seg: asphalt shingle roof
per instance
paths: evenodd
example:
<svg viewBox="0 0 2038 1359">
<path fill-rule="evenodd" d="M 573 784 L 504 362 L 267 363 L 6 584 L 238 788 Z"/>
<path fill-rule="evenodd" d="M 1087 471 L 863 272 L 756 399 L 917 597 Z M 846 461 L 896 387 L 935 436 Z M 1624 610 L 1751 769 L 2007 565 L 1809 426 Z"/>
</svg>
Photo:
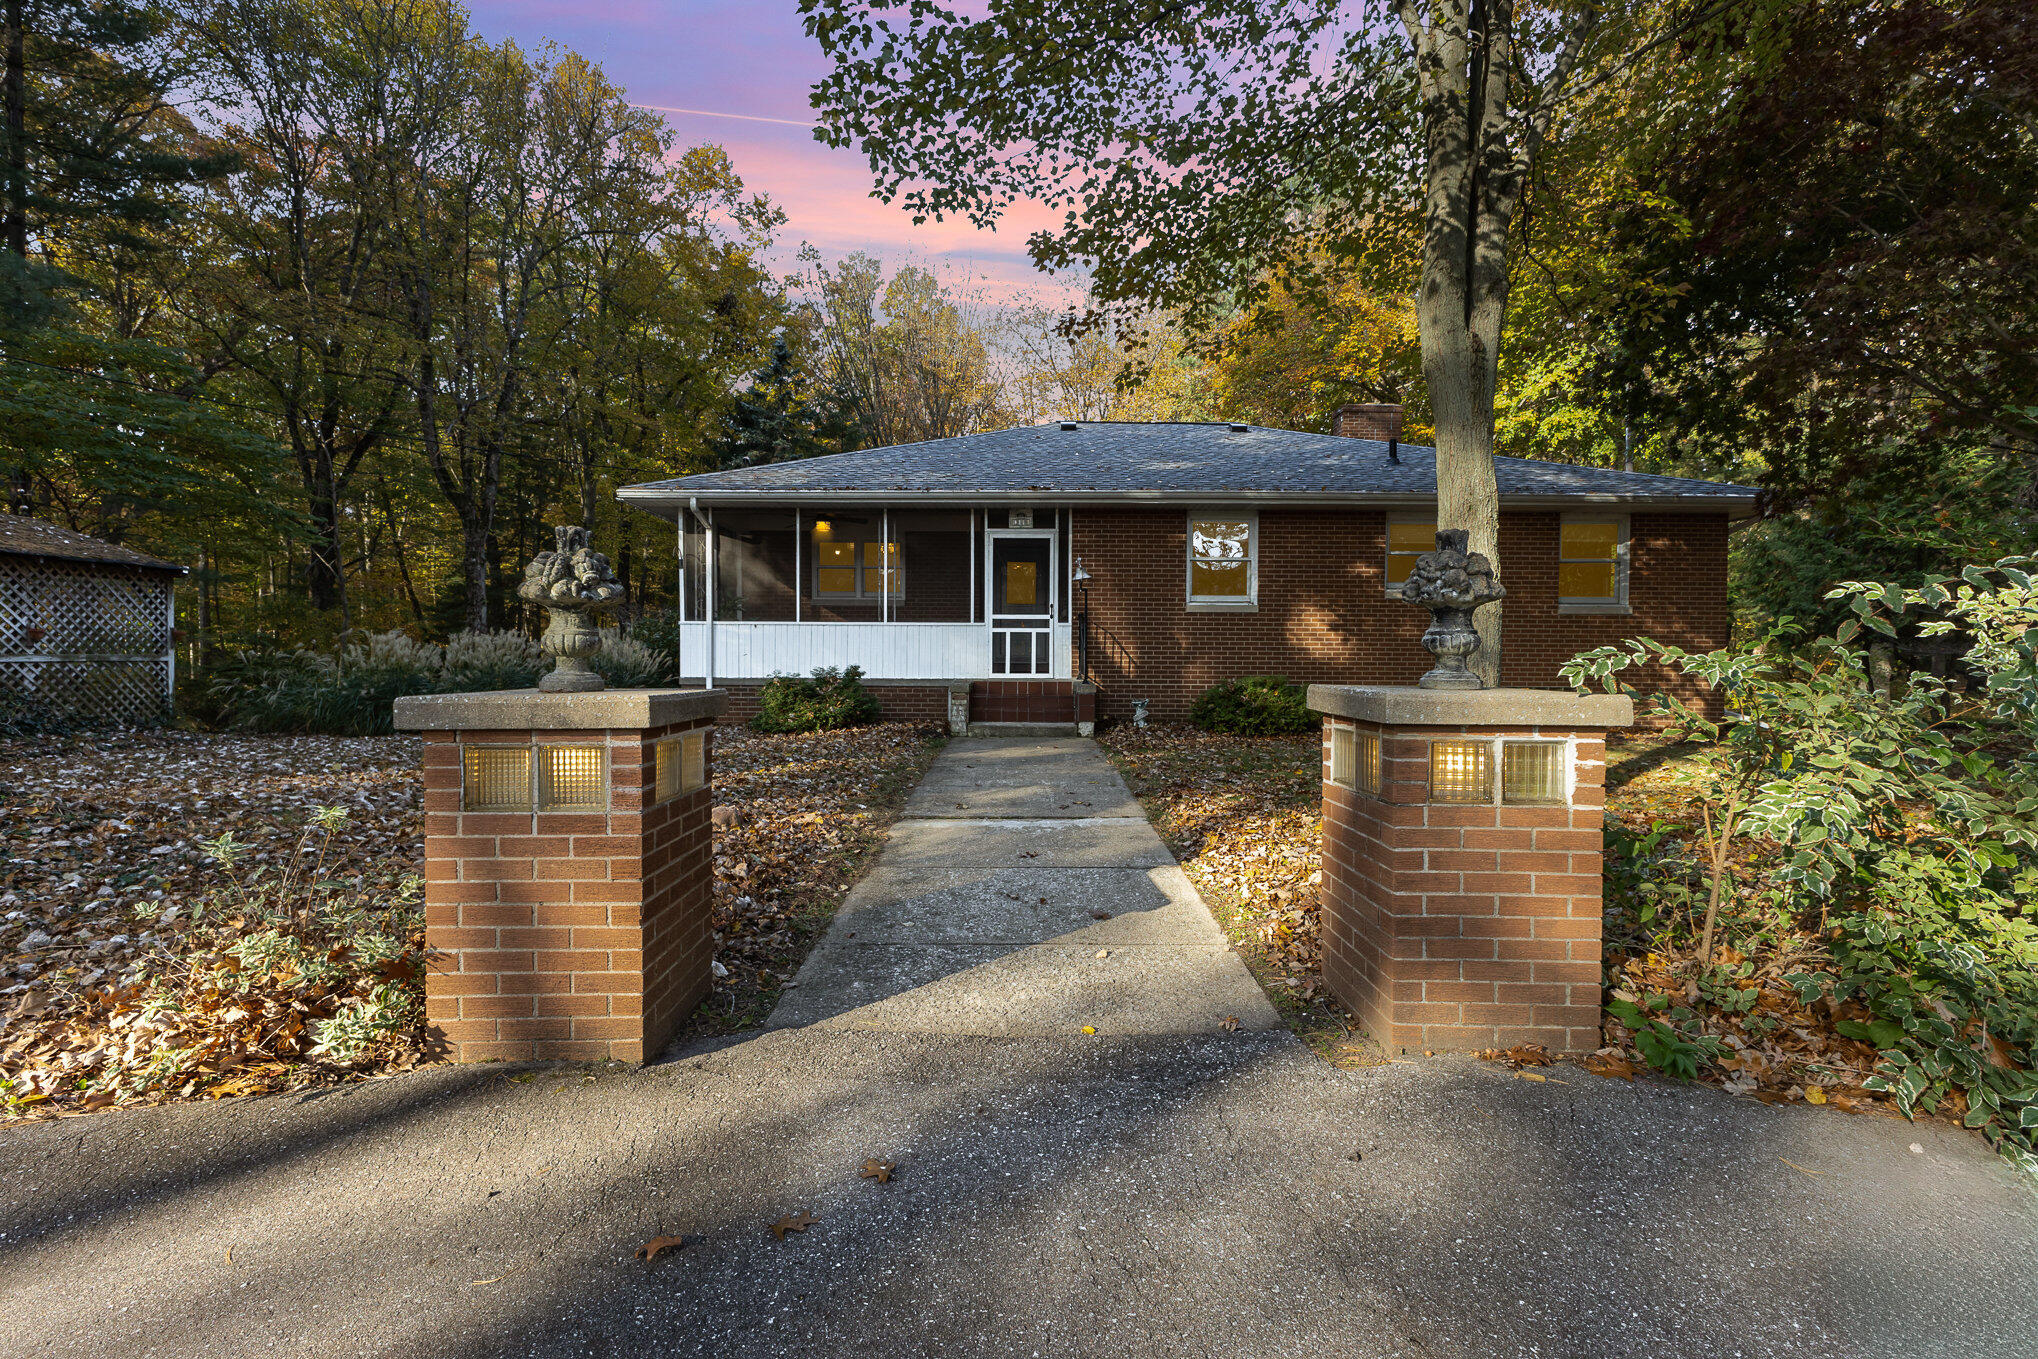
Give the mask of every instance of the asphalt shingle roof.
<svg viewBox="0 0 2038 1359">
<path fill-rule="evenodd" d="M 1120 497 L 1209 495 L 1422 497 L 1435 495 L 1435 453 L 1430 447 L 1401 444 L 1399 465 L 1390 462 L 1385 442 L 1251 426 L 1122 422 L 1080 422 L 1072 429 L 1056 423 L 677 478 L 623 488 L 623 498 L 641 504 L 677 503 L 692 495 L 709 502 L 832 493 L 931 496 L 1090 495 L 1106 500 Z M 1746 486 L 1508 457 L 1495 459 L 1502 498 L 1575 497 L 1703 501 L 1728 510 L 1751 506 L 1757 490 Z"/>
<path fill-rule="evenodd" d="M 0 553 L 101 563 L 184 574 L 187 568 L 162 561 L 131 549 L 94 538 L 37 519 L 0 513 Z"/>
</svg>

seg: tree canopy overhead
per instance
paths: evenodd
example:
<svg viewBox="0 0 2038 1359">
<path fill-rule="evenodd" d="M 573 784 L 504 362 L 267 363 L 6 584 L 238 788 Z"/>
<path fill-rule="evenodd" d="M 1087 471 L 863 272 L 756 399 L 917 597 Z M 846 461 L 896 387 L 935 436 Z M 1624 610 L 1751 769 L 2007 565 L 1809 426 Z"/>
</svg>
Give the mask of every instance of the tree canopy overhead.
<svg viewBox="0 0 2038 1359">
<path fill-rule="evenodd" d="M 1494 394 L 1508 294 L 1510 237 L 1539 151 L 1573 98 L 1689 19 L 1643 0 L 1563 0 L 1534 6 L 1490 0 L 997 0 L 980 13 L 922 0 L 801 0 L 808 28 L 836 64 L 813 93 L 823 140 L 866 151 L 881 195 L 926 216 L 961 216 L 983 227 L 1024 198 L 1062 210 L 1061 224 L 1030 239 L 1036 264 L 1090 269 L 1101 318 L 1124 323 L 1157 306 L 1199 328 L 1228 306 L 1259 301 L 1275 275 L 1304 297 L 1321 292 L 1336 272 L 1366 267 L 1420 242 L 1416 309 L 1438 453 L 1439 522 L 1469 530 L 1472 548 L 1498 560 L 1498 506 L 1493 464 Z M 1498 671 L 1499 609 L 1482 610 L 1478 668 L 1490 683 Z"/>
</svg>

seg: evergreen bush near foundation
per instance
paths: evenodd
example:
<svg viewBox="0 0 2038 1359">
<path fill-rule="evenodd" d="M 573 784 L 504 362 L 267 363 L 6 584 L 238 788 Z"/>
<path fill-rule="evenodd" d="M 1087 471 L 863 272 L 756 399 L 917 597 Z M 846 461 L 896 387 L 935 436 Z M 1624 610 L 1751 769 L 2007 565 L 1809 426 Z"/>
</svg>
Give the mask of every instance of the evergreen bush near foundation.
<svg viewBox="0 0 2038 1359">
<path fill-rule="evenodd" d="M 754 731 L 769 733 L 809 732 L 863 725 L 878 721 L 882 714 L 878 700 L 863 686 L 861 668 L 853 666 L 841 671 L 831 667 L 818 668 L 807 678 L 776 674 L 760 690 L 759 711 L 749 724 Z"/>
<path fill-rule="evenodd" d="M 1279 676 L 1250 676 L 1211 685 L 1198 696 L 1191 708 L 1191 721 L 1206 731 L 1243 735 L 1274 735 L 1300 733 L 1316 725 L 1317 719 L 1307 708 L 1304 688 Z"/>
</svg>

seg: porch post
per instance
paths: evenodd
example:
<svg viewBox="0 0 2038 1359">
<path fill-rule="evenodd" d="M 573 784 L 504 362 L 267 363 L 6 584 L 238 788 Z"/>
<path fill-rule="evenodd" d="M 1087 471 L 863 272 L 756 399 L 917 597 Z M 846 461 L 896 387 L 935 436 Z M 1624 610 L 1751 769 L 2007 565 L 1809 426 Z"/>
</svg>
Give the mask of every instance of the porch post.
<svg viewBox="0 0 2038 1359">
<path fill-rule="evenodd" d="M 881 508 L 881 621 L 886 623 L 890 622 L 889 597 L 890 554 L 889 519 L 889 506 Z"/>
<path fill-rule="evenodd" d="M 978 541 L 978 519 L 980 511 L 973 506 L 969 512 L 969 598 L 972 624 L 977 621 L 976 614 L 980 603 L 977 583 L 979 546 Z"/>
<path fill-rule="evenodd" d="M 795 622 L 802 621 L 801 597 L 803 578 L 802 549 L 803 525 L 803 507 L 795 507 L 795 554 L 793 587 L 795 610 Z"/>
</svg>

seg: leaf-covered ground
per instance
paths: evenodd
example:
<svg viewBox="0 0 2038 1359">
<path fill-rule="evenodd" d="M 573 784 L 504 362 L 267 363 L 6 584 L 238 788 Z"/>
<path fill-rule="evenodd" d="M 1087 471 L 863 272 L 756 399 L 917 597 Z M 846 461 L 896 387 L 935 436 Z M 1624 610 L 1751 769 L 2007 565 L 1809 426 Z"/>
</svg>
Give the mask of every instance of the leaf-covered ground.
<svg viewBox="0 0 2038 1359">
<path fill-rule="evenodd" d="M 1697 1077 L 1769 1103 L 1801 1101 L 1856 1112 L 1894 1112 L 1886 1096 L 1862 1087 L 1879 1062 L 1879 1048 L 1841 1031 L 1870 1031 L 1876 1017 L 1858 1000 L 1806 999 L 1786 977 L 1824 975 L 1834 970 L 1827 935 L 1816 918 L 1798 918 L 1783 905 L 1792 896 L 1769 872 L 1782 860 L 1773 846 L 1751 838 L 1733 855 L 1711 970 L 1700 966 L 1701 925 L 1709 892 L 1692 792 L 1698 774 L 1692 750 L 1659 732 L 1614 733 L 1609 746 L 1604 975 L 1607 1001 L 1673 1020 L 1681 1033 L 1711 1042 L 1714 1051 L 1681 1054 L 1697 1066 Z M 1608 1015 L 1607 1038 L 1633 1064 L 1675 1069 L 1678 1055 Z M 1956 1119 L 1967 1110 L 1958 1091 L 1941 1113 Z"/>
<path fill-rule="evenodd" d="M 401 1070 L 419 1062 L 421 796 L 415 738 L 272 737 L 159 732 L 0 741 L 0 1119 L 78 1112 L 114 1105 L 248 1094 Z M 717 831 L 715 914 L 718 968 L 713 996 L 691 1020 L 691 1032 L 719 1032 L 760 1022 L 843 896 L 939 742 L 922 730 L 898 724 L 816 735 L 764 737 L 724 728 L 716 746 L 717 802 L 736 809 L 735 823 Z"/>
</svg>

